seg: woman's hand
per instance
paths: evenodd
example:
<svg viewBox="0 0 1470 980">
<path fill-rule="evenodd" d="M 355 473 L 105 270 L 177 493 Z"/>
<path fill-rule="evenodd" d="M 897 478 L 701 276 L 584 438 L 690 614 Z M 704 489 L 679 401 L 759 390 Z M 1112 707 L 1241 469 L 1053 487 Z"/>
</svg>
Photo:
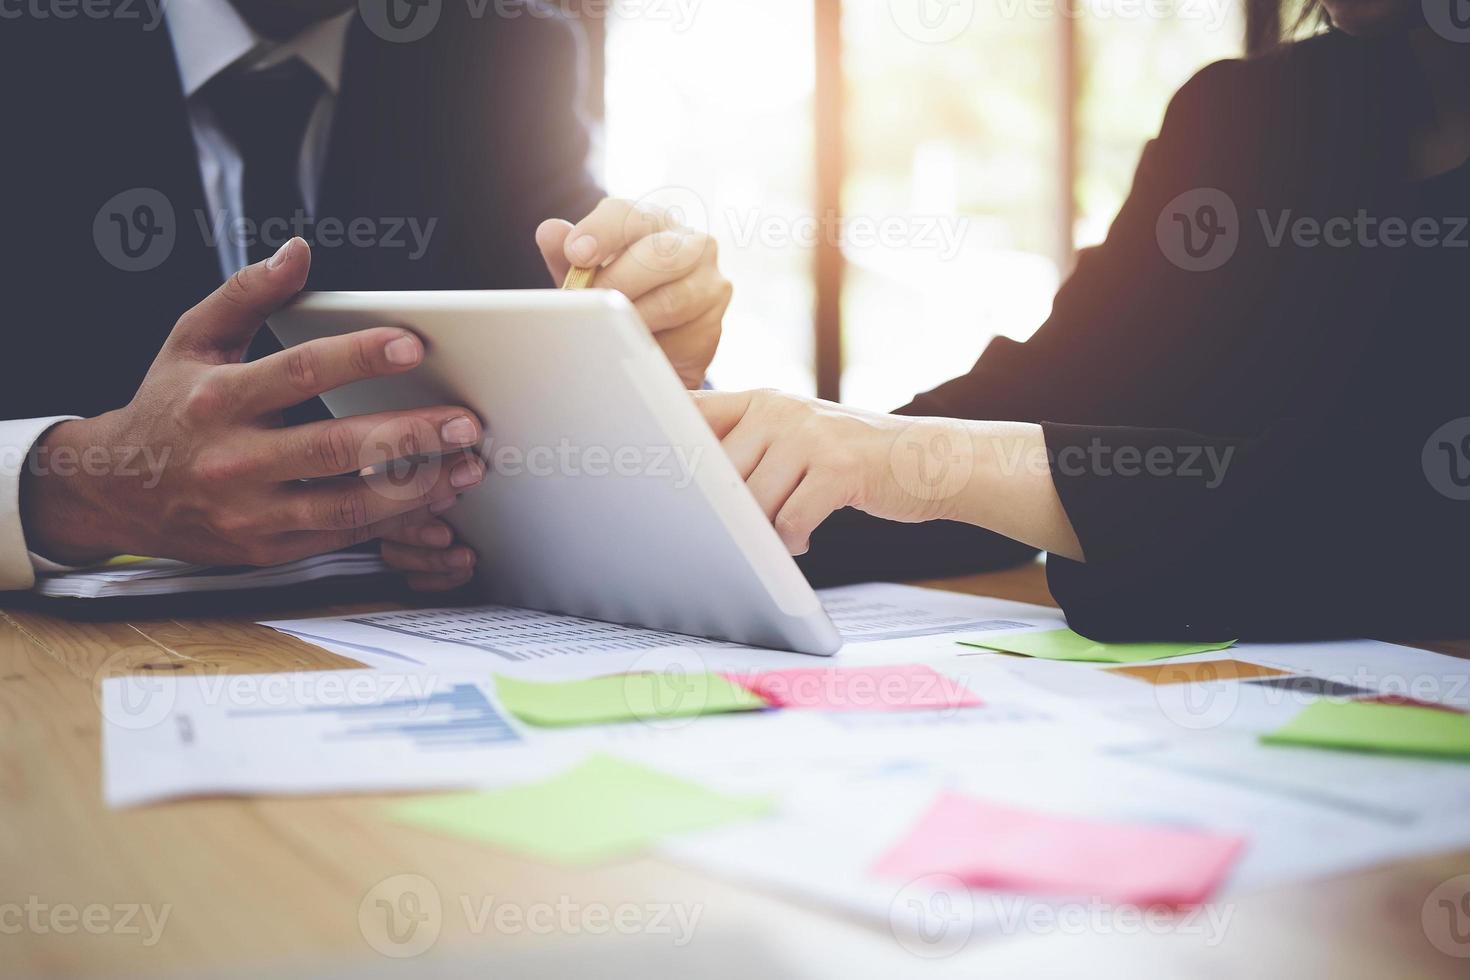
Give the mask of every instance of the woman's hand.
<svg viewBox="0 0 1470 980">
<path fill-rule="evenodd" d="M 1034 424 L 909 417 L 868 412 L 828 402 L 764 390 L 737 393 L 693 392 L 696 402 L 747 485 L 793 555 L 806 553 L 812 532 L 835 511 L 850 506 L 882 519 L 911 523 L 947 519 L 975 524 L 1043 549 L 1081 560 L 1082 551 L 1056 493 L 1041 427 Z"/>
<path fill-rule="evenodd" d="M 736 393 L 694 392 L 695 400 L 755 497 L 793 555 L 806 552 L 811 534 L 831 513 L 850 506 L 884 519 L 906 522 L 921 522 L 945 517 L 945 503 L 971 479 L 973 451 L 963 423 L 942 419 L 918 419 L 868 412 L 828 402 L 764 390 Z"/>
</svg>

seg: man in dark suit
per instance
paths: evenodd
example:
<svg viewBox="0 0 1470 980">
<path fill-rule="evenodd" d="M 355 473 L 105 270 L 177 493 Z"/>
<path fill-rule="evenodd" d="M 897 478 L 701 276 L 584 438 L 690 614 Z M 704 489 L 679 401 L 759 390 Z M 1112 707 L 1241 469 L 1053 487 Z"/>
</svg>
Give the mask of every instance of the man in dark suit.
<svg viewBox="0 0 1470 980">
<path fill-rule="evenodd" d="M 29 588 L 36 570 L 132 552 L 212 563 L 277 563 L 376 538 L 415 588 L 451 588 L 468 580 L 475 558 L 437 517 L 485 474 L 470 448 L 481 439 L 481 421 L 459 406 L 353 420 L 295 422 L 294 407 L 346 382 L 412 370 L 424 353 L 417 337 L 387 327 L 280 353 L 259 330 L 265 317 L 302 289 L 487 289 L 549 286 L 571 266 L 602 266 L 597 285 L 620 289 L 634 301 L 686 383 L 697 387 L 713 354 L 731 289 L 716 267 L 713 242 L 659 209 L 604 199 L 586 169 L 590 137 L 578 110 L 581 76 L 576 28 L 534 0 L 479 5 L 383 0 L 192 0 L 162 6 L 118 1 L 63 8 L 31 5 L 0 23 L 0 126 L 5 134 L 3 267 L 5 331 L 10 350 L 0 391 L 0 495 L 0 589 Z M 448 457 L 410 498 L 376 493 L 358 472 L 387 462 L 382 445 Z"/>
</svg>

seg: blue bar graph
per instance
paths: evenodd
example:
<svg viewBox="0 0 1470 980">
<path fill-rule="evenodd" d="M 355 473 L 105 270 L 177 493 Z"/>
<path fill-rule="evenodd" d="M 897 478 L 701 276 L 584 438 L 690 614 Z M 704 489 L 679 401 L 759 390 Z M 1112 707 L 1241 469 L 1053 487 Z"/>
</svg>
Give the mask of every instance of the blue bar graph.
<svg viewBox="0 0 1470 980">
<path fill-rule="evenodd" d="M 324 739 L 335 741 L 407 738 L 423 749 L 450 749 L 476 745 L 519 742 L 521 738 L 479 688 L 469 683 L 458 683 L 446 690 L 423 697 L 395 698 L 368 704 L 315 705 L 292 709 L 242 710 L 230 712 L 232 716 L 300 715 L 333 716 L 343 724 L 340 730 L 326 734 Z"/>
</svg>

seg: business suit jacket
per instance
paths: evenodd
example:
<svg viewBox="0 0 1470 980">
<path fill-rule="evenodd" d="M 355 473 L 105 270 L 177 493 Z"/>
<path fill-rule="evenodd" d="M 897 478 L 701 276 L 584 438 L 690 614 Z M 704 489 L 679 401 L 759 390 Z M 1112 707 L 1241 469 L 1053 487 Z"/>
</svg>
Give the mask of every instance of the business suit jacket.
<svg viewBox="0 0 1470 980">
<path fill-rule="evenodd" d="M 95 414 L 127 404 L 178 316 L 221 283 L 219 260 L 199 225 L 210 220 L 169 34 L 162 22 L 150 31 L 138 20 L 21 17 L 0 28 L 0 140 L 0 210 L 7 226 L 0 242 L 4 329 L 9 350 L 0 391 L 0 419 Z M 435 30 L 411 44 L 380 39 L 357 18 L 351 26 L 316 216 L 373 221 L 373 244 L 315 248 L 308 289 L 528 288 L 550 285 L 533 234 L 548 216 L 578 220 L 602 195 L 586 169 L 590 135 L 578 110 L 581 76 L 578 28 L 542 9 L 516 17 L 472 16 L 469 5 L 445 3 Z M 158 191 L 171 209 L 175 240 L 161 264 L 141 272 L 118 267 L 117 241 L 98 244 L 93 229 L 105 204 L 121 193 L 126 227 L 139 189 Z M 426 252 L 417 258 L 405 223 L 410 218 L 432 228 Z M 100 236 L 123 231 L 103 215 Z"/>
<path fill-rule="evenodd" d="M 1365 211 L 1379 217 L 1405 214 L 1404 128 L 1413 108 L 1426 106 L 1401 45 L 1332 33 L 1255 60 L 1222 62 L 1200 72 L 1173 98 L 1159 135 L 1145 150 L 1130 194 L 1102 246 L 1084 252 L 1043 327 L 1025 344 L 997 338 L 968 373 L 925 394 L 903 409 L 906 414 L 1042 422 L 1060 496 L 1084 549 L 1086 564 L 1050 557 L 1049 584 L 1075 629 L 1100 638 L 1139 639 L 1459 634 L 1470 625 L 1465 559 L 1470 541 L 1470 502 L 1448 499 L 1421 471 L 1421 450 L 1434 427 L 1384 447 L 1359 406 L 1369 394 L 1390 407 L 1414 386 L 1401 375 L 1380 376 L 1371 351 L 1393 350 L 1398 282 L 1425 256 L 1410 248 L 1272 246 L 1257 216 L 1327 219 Z M 1023 558 L 1029 551 L 974 528 L 945 523 L 906 529 L 845 513 L 816 535 L 805 568 L 818 581 L 962 572 Z M 1197 217 L 1202 193 L 1223 192 L 1235 208 L 1236 251 L 1218 268 L 1192 270 L 1173 216 Z M 1089 460 L 1115 461 L 1124 448 L 1142 457 L 1155 446 L 1173 454 L 1170 473 L 1122 476 Z M 1229 460 L 1223 480 L 1179 472 L 1193 449 Z M 1429 313 L 1463 325 L 1466 314 L 1443 309 Z M 1470 386 L 1463 385 L 1460 415 L 1470 416 Z M 1404 385 L 1400 392 L 1374 391 L 1379 384 Z M 1197 252 L 1207 243 L 1195 226 Z"/>
</svg>

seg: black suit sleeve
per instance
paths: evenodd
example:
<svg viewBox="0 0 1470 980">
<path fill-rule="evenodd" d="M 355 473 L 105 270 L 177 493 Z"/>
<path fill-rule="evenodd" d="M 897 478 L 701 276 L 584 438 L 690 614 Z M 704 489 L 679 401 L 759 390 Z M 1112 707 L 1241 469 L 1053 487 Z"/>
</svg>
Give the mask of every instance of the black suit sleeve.
<svg viewBox="0 0 1470 980">
<path fill-rule="evenodd" d="M 911 580 L 958 576 L 1009 567 L 1035 558 L 1038 550 L 969 524 L 941 521 L 922 524 L 905 524 L 880 520 L 851 508 L 834 515 L 811 536 L 811 550 L 797 561 L 813 586 L 824 587 L 879 580 Z"/>
</svg>

